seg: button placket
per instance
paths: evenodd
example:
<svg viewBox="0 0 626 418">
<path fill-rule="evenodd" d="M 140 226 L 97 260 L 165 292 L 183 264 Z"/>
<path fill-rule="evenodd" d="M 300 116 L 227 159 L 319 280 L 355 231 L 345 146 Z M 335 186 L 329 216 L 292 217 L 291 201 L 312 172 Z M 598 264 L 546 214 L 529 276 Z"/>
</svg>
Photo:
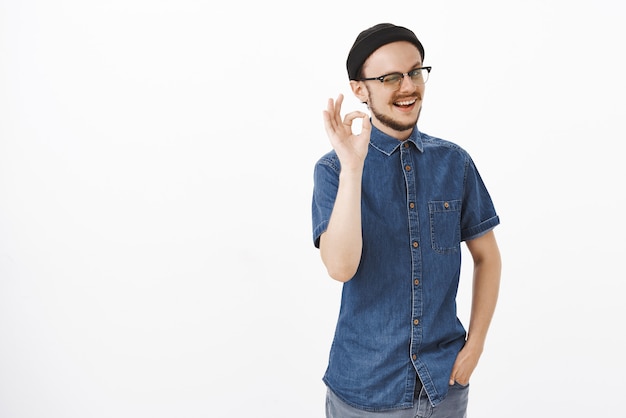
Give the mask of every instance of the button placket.
<svg viewBox="0 0 626 418">
<path fill-rule="evenodd" d="M 421 324 L 420 319 L 422 312 L 422 288 L 420 280 L 421 274 L 421 263 L 420 232 L 417 200 L 415 160 L 412 157 L 411 148 L 406 141 L 400 149 L 401 161 L 401 166 L 403 169 L 405 181 L 405 186 L 407 190 L 407 210 L 409 233 L 409 244 L 411 249 L 412 267 L 412 312 L 411 323 L 413 329 L 411 335 L 410 347 L 411 359 L 415 362 L 418 358 L 418 354 L 421 341 Z"/>
</svg>

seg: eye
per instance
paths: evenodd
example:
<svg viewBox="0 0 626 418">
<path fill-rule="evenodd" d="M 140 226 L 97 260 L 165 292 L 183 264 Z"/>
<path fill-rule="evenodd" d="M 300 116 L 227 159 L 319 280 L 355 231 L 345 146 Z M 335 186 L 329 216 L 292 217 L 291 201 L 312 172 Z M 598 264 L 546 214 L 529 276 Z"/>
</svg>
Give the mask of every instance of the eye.
<svg viewBox="0 0 626 418">
<path fill-rule="evenodd" d="M 422 69 L 414 69 L 408 73 L 412 80 L 414 81 L 418 81 L 422 80 Z"/>
<path fill-rule="evenodd" d="M 386 84 L 395 84 L 399 82 L 403 77 L 403 75 L 399 73 L 393 73 L 387 75 L 383 77 L 382 81 Z"/>
</svg>

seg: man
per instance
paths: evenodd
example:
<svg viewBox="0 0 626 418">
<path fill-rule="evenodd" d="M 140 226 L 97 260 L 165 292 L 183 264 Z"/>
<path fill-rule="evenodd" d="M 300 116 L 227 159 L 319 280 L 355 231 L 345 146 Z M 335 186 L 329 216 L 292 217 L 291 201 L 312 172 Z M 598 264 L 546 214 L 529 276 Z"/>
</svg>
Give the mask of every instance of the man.
<svg viewBox="0 0 626 418">
<path fill-rule="evenodd" d="M 333 149 L 319 160 L 315 166 L 312 211 L 314 242 L 331 277 L 344 283 L 340 311 L 324 381 L 327 387 L 326 417 L 465 417 L 470 378 L 480 358 L 496 304 L 500 280 L 501 260 L 493 229 L 500 222 L 490 197 L 470 156 L 459 146 L 418 131 L 417 124 L 430 67 L 423 67 L 424 48 L 413 32 L 407 28 L 385 23 L 368 28 L 359 34 L 346 59 L 352 93 L 371 111 L 371 117 L 360 111 L 350 112 L 341 120 L 342 96 L 328 102 L 328 108 L 323 113 L 325 127 Z M 464 240 L 474 262 L 471 316 L 467 332 L 457 317 L 455 302 L 461 266 L 461 244 Z M 352 123 L 362 118 L 361 133 L 352 133 Z"/>
</svg>

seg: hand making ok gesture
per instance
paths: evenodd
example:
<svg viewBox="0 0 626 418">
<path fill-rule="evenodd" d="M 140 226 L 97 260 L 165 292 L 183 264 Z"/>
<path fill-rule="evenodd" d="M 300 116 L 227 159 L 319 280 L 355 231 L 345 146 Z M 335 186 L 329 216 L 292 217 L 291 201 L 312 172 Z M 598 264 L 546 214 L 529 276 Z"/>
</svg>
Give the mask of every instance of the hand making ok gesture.
<svg viewBox="0 0 626 418">
<path fill-rule="evenodd" d="M 323 111 L 324 122 L 326 131 L 332 145 L 341 163 L 342 170 L 361 169 L 367 154 L 371 130 L 371 125 L 369 117 L 366 113 L 359 111 L 354 111 L 346 114 L 342 122 L 340 113 L 344 95 L 340 94 L 336 100 L 329 99 L 327 110 Z M 352 130 L 352 122 L 358 118 L 363 118 L 361 132 L 356 136 Z"/>
</svg>

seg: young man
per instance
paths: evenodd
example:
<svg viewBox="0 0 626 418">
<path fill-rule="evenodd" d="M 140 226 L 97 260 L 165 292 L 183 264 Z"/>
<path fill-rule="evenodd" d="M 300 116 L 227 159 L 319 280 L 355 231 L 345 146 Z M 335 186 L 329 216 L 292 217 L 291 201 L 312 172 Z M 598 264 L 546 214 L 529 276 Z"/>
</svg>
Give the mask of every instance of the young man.
<svg viewBox="0 0 626 418">
<path fill-rule="evenodd" d="M 331 277 L 344 283 L 339 316 L 324 381 L 328 388 L 326 404 L 326 417 L 465 417 L 470 378 L 480 358 L 497 300 L 501 268 L 500 256 L 493 229 L 500 222 L 487 190 L 470 156 L 459 145 L 419 132 L 417 125 L 430 67 L 423 67 L 424 48 L 413 32 L 406 28 L 385 23 L 368 28 L 359 34 L 346 59 L 351 90 L 369 109 L 371 116 L 359 111 L 349 112 L 342 121 L 340 113 L 343 96 L 329 100 L 327 110 L 323 112 L 325 127 L 333 149 L 319 160 L 315 166 L 312 211 L 314 242 Z M 455 300 L 460 276 L 462 240 L 466 243 L 474 263 L 474 278 L 471 317 L 467 332 L 457 317 Z M 352 122 L 362 118 L 362 128 L 359 134 L 352 133 Z"/>
</svg>

